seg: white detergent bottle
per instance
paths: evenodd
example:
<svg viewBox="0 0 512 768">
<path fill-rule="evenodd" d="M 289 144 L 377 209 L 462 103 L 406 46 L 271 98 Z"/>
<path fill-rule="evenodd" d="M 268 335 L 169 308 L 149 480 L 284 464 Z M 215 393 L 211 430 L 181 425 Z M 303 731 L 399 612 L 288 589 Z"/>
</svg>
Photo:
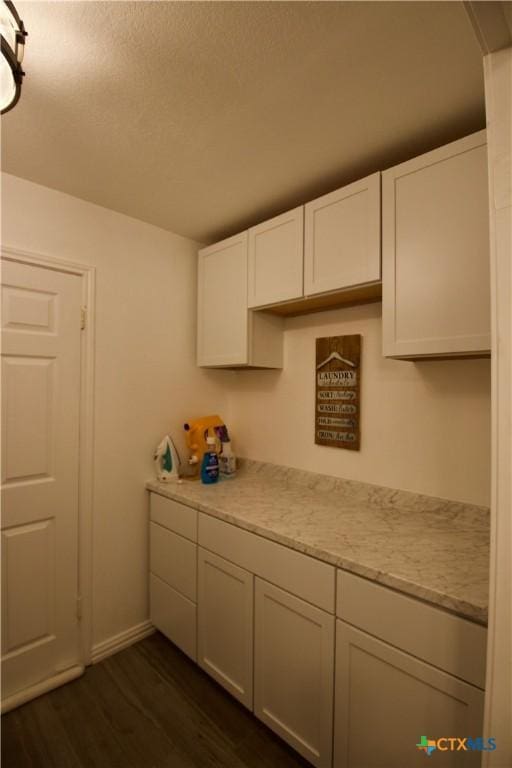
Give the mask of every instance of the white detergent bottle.
<svg viewBox="0 0 512 768">
<path fill-rule="evenodd" d="M 219 457 L 219 471 L 221 479 L 228 479 L 234 477 L 236 474 L 236 457 L 232 450 L 230 441 L 222 442 L 222 451 Z"/>
</svg>

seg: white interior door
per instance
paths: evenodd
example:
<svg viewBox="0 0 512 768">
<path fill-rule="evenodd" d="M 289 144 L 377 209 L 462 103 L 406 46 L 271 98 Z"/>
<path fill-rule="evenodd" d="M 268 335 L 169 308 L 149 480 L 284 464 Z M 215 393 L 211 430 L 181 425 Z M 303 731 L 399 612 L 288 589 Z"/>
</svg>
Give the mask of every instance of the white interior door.
<svg viewBox="0 0 512 768">
<path fill-rule="evenodd" d="M 80 663 L 79 625 L 77 615 L 78 573 L 78 509 L 81 280 L 78 276 L 36 266 L 2 260 L 2 508 L 2 702 L 37 684 L 60 674 Z"/>
</svg>

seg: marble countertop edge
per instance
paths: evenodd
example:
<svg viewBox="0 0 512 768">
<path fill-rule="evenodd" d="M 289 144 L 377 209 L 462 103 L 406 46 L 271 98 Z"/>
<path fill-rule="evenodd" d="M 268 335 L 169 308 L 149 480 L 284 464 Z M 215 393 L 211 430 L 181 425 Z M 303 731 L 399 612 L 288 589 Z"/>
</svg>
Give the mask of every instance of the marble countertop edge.
<svg viewBox="0 0 512 768">
<path fill-rule="evenodd" d="M 252 504 L 254 518 L 258 516 L 258 488 L 261 481 L 268 495 L 271 477 L 275 477 L 276 489 L 296 491 L 305 485 L 311 491 L 324 496 L 335 493 L 332 515 L 342 516 L 346 504 L 354 514 L 361 508 L 361 516 L 371 507 L 384 516 L 412 509 L 417 513 L 419 504 L 421 512 L 445 516 L 450 525 L 462 525 L 467 516 L 471 521 L 475 518 L 480 526 L 484 525 L 488 512 L 486 508 L 399 491 L 321 476 L 317 485 L 311 477 L 306 484 L 293 482 L 296 471 L 283 468 L 280 475 L 276 465 L 260 465 L 256 462 L 247 462 L 241 475 L 250 483 L 246 488 L 237 483 L 236 479 L 222 483 L 220 498 L 212 503 L 211 498 L 201 500 L 200 495 L 207 486 L 188 481 L 178 484 L 174 482 L 163 484 L 155 480 L 147 482 L 146 488 L 199 511 L 339 568 L 345 570 L 483 625 L 487 624 L 487 604 L 476 596 L 485 593 L 485 585 L 479 584 L 475 595 L 461 595 L 460 591 L 470 592 L 470 586 L 465 586 L 462 574 L 456 581 L 452 574 L 435 574 L 436 578 L 422 580 L 420 567 L 416 573 L 412 566 L 410 578 L 393 573 L 393 569 L 384 570 L 365 562 L 365 558 L 354 559 L 341 551 L 336 553 L 322 545 L 305 541 L 298 535 L 288 535 L 264 524 L 227 510 L 222 506 Z M 286 524 L 290 524 L 293 511 L 287 512 Z M 447 587 L 443 590 L 436 585 L 444 580 Z M 378 504 L 378 497 L 383 497 L 384 504 Z M 402 526 L 407 520 L 406 514 L 401 520 Z M 428 502 L 424 511 L 423 498 Z M 280 506 L 286 507 L 287 499 Z M 450 588 L 450 580 L 456 585 Z"/>
</svg>

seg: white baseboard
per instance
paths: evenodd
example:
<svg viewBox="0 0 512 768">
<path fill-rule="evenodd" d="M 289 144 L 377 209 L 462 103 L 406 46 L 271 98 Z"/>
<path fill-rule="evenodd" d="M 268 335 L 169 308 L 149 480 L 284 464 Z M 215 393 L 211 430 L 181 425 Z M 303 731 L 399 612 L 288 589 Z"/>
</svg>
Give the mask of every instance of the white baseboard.
<svg viewBox="0 0 512 768">
<path fill-rule="evenodd" d="M 1 708 L 1 713 L 3 714 L 26 703 L 31 700 L 73 680 L 80 676 L 84 673 L 84 667 L 81 665 L 75 665 L 64 671 L 56 674 L 8 697 L 2 701 Z"/>
<path fill-rule="evenodd" d="M 147 620 L 128 629 L 97 644 L 93 645 L 91 656 L 91 663 L 94 664 L 122 650 L 152 634 L 155 630 L 153 624 Z"/>
</svg>

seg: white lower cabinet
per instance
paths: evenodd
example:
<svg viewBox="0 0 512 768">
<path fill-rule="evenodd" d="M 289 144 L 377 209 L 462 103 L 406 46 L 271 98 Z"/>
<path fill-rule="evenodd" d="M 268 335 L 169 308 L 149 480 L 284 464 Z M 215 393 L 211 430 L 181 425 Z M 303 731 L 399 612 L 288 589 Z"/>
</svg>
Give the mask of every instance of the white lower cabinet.
<svg viewBox="0 0 512 768">
<path fill-rule="evenodd" d="M 198 664 L 245 706 L 252 710 L 253 702 L 253 601 L 254 578 L 251 573 L 206 550 L 199 548 L 198 553 Z"/>
<path fill-rule="evenodd" d="M 332 753 L 333 685 L 334 665 L 334 616 L 256 577 L 255 582 L 255 644 L 254 667 L 254 713 L 267 725 L 314 765 L 323 768 L 331 767 Z"/>
<path fill-rule="evenodd" d="M 424 768 L 427 754 L 416 747 L 422 736 L 432 739 L 455 737 L 480 737 L 482 733 L 484 691 L 438 669 L 342 621 L 337 620 L 336 637 L 335 740 L 334 768 Z M 477 751 L 451 751 L 448 743 L 443 743 L 439 756 L 443 766 L 479 766 L 482 752 Z"/>
<path fill-rule="evenodd" d="M 427 755 L 417 747 L 421 739 L 482 738 L 487 631 L 482 626 L 298 552 L 156 494 L 150 494 L 150 608 L 152 623 L 256 716 L 317 768 L 422 768 Z M 444 767 L 480 765 L 480 751 L 451 751 L 447 740 L 438 745 Z"/>
</svg>

